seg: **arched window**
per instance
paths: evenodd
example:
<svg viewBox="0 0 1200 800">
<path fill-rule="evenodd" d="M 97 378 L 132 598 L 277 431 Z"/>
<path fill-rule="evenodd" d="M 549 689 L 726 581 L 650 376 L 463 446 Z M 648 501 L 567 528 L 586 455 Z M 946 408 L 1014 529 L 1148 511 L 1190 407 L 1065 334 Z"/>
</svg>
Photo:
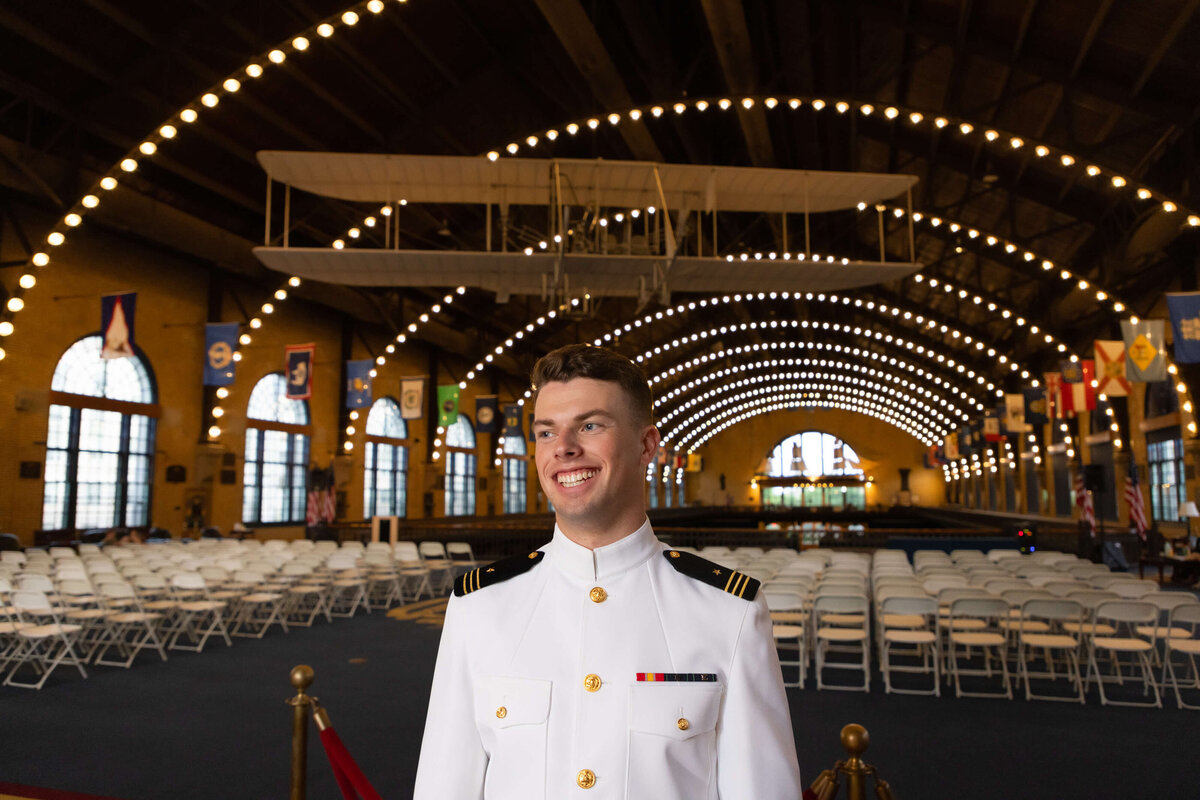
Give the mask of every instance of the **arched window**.
<svg viewBox="0 0 1200 800">
<path fill-rule="evenodd" d="M 306 478 L 310 438 L 310 419 L 307 401 L 286 398 L 286 380 L 282 373 L 271 373 L 259 380 L 252 392 L 248 403 L 244 467 L 242 521 L 259 523 L 284 522 L 300 523 L 306 519 Z"/>
<path fill-rule="evenodd" d="M 406 486 L 408 455 L 407 442 L 407 427 L 396 400 L 385 397 L 374 402 L 367 417 L 366 428 L 367 437 L 364 458 L 364 517 L 381 516 L 406 516 Z"/>
<path fill-rule="evenodd" d="M 469 420 L 464 414 L 459 414 L 457 421 L 446 430 L 447 455 L 445 499 L 445 516 L 469 515 L 475 513 L 475 482 L 476 474 L 475 433 Z"/>
<path fill-rule="evenodd" d="M 856 451 L 838 437 L 821 431 L 809 430 L 789 436 L 773 448 L 767 458 L 767 473 L 758 479 L 763 505 L 841 508 L 865 508 L 865 474 Z"/>
<path fill-rule="evenodd" d="M 77 340 L 61 357 L 52 376 L 45 473 L 42 527 L 49 530 L 120 526 L 148 525 L 158 409 L 154 377 L 149 364 L 139 349 L 132 358 L 100 359 L 102 336 L 92 335 Z"/>
<path fill-rule="evenodd" d="M 505 436 L 503 443 L 503 497 L 504 513 L 525 513 L 527 509 L 527 476 L 528 462 L 524 457 L 528 451 L 523 436 Z"/>
</svg>

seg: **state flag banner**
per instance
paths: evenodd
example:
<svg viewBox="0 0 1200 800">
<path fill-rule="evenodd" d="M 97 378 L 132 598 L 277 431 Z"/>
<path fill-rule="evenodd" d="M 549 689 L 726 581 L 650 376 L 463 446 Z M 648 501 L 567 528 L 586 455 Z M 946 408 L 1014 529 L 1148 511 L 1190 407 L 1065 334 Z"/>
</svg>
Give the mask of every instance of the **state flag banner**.
<svg viewBox="0 0 1200 800">
<path fill-rule="evenodd" d="M 946 435 L 944 442 L 944 454 L 947 461 L 957 461 L 960 457 L 958 445 L 958 433 L 951 433 Z"/>
<path fill-rule="evenodd" d="M 203 386 L 230 386 L 234 382 L 236 363 L 232 357 L 236 350 L 240 327 L 239 323 L 211 323 L 206 325 L 205 336 L 206 340 L 205 361 L 203 375 Z"/>
<path fill-rule="evenodd" d="M 1122 341 L 1108 340 L 1095 340 L 1094 345 L 1097 392 L 1110 397 L 1128 396 L 1131 389 L 1131 383 L 1126 377 L 1126 357 L 1125 346 Z"/>
<path fill-rule="evenodd" d="M 424 414 L 425 391 L 426 381 L 425 377 L 407 377 L 401 379 L 401 417 L 406 420 L 423 418 Z"/>
<path fill-rule="evenodd" d="M 1049 420 L 1046 389 L 1040 388 L 1028 388 L 1023 390 L 1024 404 L 1024 421 L 1031 429 L 1035 430 L 1040 426 L 1047 424 Z"/>
<path fill-rule="evenodd" d="M 1200 292 L 1190 292 L 1188 293 L 1167 293 L 1166 298 L 1173 331 L 1175 361 L 1179 363 L 1200 363 Z"/>
<path fill-rule="evenodd" d="M 135 331 L 136 291 L 125 293 L 101 296 L 101 322 L 102 346 L 100 355 L 101 359 L 114 359 L 134 356 Z"/>
<path fill-rule="evenodd" d="M 315 343 L 285 346 L 286 398 L 291 399 L 310 399 L 312 395 L 312 375 L 315 358 Z"/>
<path fill-rule="evenodd" d="M 448 427 L 457 423 L 459 410 L 459 388 L 457 384 L 438 385 L 438 426 Z"/>
<path fill-rule="evenodd" d="M 1015 394 L 1005 394 L 1005 427 L 1010 435 L 1026 430 L 1025 417 L 1025 394 L 1017 393 Z"/>
<path fill-rule="evenodd" d="M 1095 409 L 1095 391 L 1092 385 L 1094 377 L 1094 362 L 1089 359 L 1082 359 L 1077 362 L 1063 362 L 1061 401 L 1063 412 L 1078 412 Z"/>
<path fill-rule="evenodd" d="M 1046 406 L 1048 419 L 1056 419 L 1062 416 L 1061 400 L 1062 386 L 1062 374 L 1055 372 L 1044 373 Z"/>
<path fill-rule="evenodd" d="M 1126 376 L 1130 381 L 1145 382 L 1159 382 L 1167 379 L 1165 352 L 1164 320 L 1140 320 L 1136 323 L 1126 320 L 1120 322 L 1126 353 Z"/>
<path fill-rule="evenodd" d="M 346 362 L 346 391 L 345 408 L 354 409 L 369 407 L 372 401 L 372 378 L 370 373 L 374 367 L 374 361 L 370 359 L 364 360 L 351 360 Z"/>
<path fill-rule="evenodd" d="M 504 424 L 503 435 L 506 437 L 523 437 L 521 405 L 515 404 L 506 404 L 503 406 L 504 416 Z"/>
<path fill-rule="evenodd" d="M 475 424 L 477 433 L 495 433 L 497 429 L 498 396 L 478 396 L 475 401 Z"/>
<path fill-rule="evenodd" d="M 697 453 L 687 453 L 686 472 L 693 473 L 697 473 L 703 471 L 703 465 L 702 456 Z"/>
<path fill-rule="evenodd" d="M 990 442 L 996 442 L 1001 441 L 1004 437 L 1001 431 L 1001 417 L 999 411 L 995 409 L 990 409 L 985 412 L 983 423 L 983 433 L 984 439 Z"/>
</svg>

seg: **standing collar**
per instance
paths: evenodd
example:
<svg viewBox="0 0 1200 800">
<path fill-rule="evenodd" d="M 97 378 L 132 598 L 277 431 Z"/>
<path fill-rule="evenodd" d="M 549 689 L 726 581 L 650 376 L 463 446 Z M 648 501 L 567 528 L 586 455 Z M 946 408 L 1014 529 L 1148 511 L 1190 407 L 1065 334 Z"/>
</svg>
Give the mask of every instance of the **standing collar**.
<svg viewBox="0 0 1200 800">
<path fill-rule="evenodd" d="M 556 524 L 553 536 L 550 561 L 569 576 L 588 581 L 610 578 L 645 562 L 662 549 L 648 519 L 636 531 L 611 544 L 592 550 L 576 543 L 567 537 Z"/>
</svg>

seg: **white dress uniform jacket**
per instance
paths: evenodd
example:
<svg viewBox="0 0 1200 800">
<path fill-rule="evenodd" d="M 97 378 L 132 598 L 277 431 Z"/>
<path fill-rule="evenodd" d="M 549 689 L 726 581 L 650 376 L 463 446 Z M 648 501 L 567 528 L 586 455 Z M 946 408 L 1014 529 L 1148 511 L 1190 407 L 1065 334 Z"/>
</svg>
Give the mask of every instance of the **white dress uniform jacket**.
<svg viewBox="0 0 1200 800">
<path fill-rule="evenodd" d="M 593 551 L 571 542 L 556 527 L 552 541 L 514 569 L 509 559 L 489 586 L 487 566 L 462 578 L 448 607 L 434 677 L 415 790 L 415 800 L 715 800 L 796 800 L 802 793 L 791 723 L 765 600 L 735 596 L 736 585 L 758 587 L 740 574 L 724 589 L 726 568 L 703 562 L 704 571 L 721 570 L 709 583 L 678 571 L 687 562 L 695 573 L 701 560 L 670 552 L 654 535 L 648 520 L 639 530 L 613 544 Z M 639 672 L 660 680 L 638 680 Z"/>
</svg>

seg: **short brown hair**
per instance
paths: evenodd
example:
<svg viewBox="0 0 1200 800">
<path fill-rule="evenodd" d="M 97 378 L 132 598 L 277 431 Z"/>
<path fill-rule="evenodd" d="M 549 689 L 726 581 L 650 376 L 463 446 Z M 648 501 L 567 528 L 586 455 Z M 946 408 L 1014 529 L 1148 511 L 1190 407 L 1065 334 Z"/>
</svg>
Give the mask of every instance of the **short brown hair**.
<svg viewBox="0 0 1200 800">
<path fill-rule="evenodd" d="M 652 419 L 652 396 L 646 376 L 639 366 L 624 356 L 603 348 L 587 344 L 572 344 L 557 349 L 541 357 L 534 366 L 531 377 L 535 391 L 549 382 L 566 382 L 576 378 L 585 378 L 616 383 L 623 389 L 636 421 L 642 424 L 650 424 Z"/>
</svg>

